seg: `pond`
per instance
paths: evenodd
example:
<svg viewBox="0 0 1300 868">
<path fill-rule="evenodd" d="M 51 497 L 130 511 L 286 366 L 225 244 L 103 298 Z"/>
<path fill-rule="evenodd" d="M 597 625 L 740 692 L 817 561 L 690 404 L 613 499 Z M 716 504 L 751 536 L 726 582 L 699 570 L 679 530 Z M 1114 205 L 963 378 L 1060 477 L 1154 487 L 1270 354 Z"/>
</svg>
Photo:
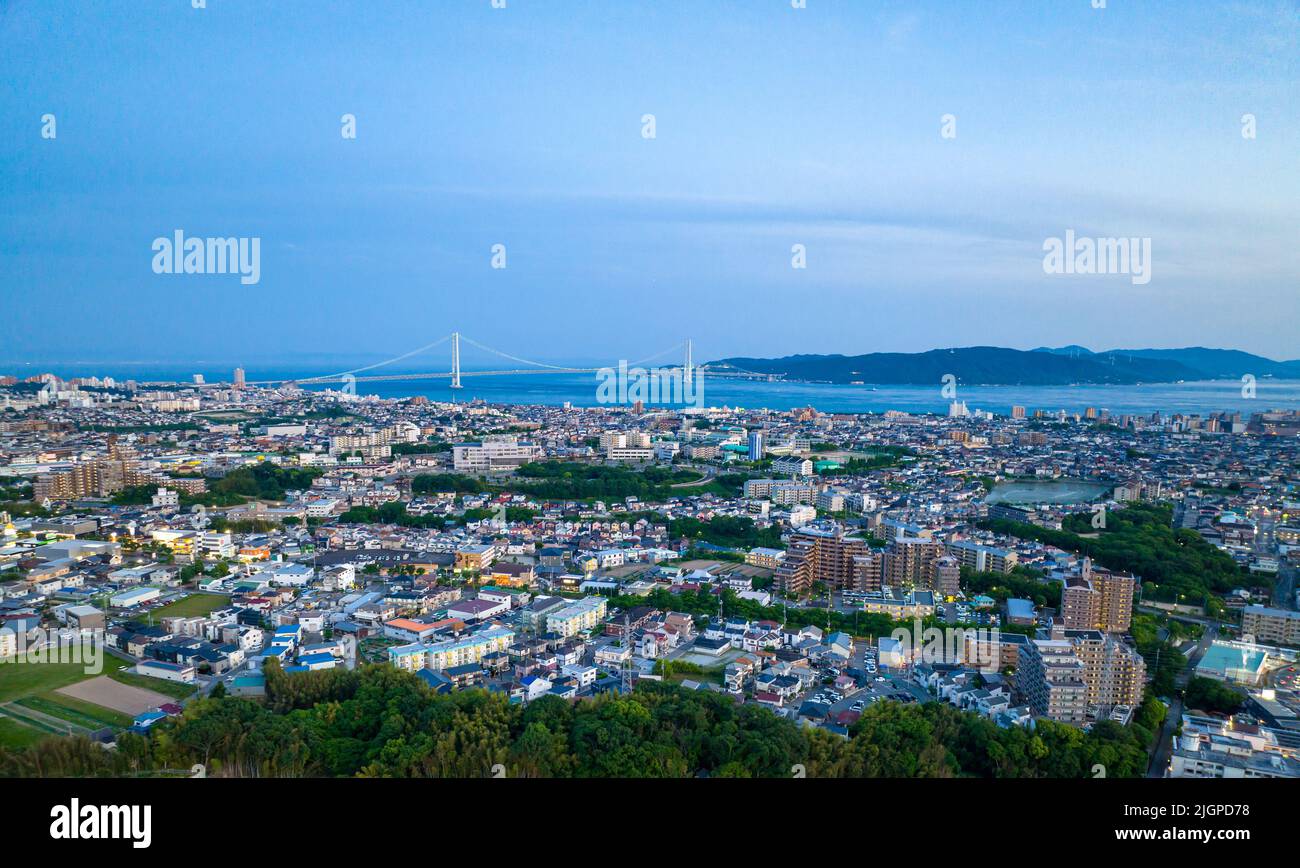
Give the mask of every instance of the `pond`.
<svg viewBox="0 0 1300 868">
<path fill-rule="evenodd" d="M 988 503 L 1064 505 L 1091 502 L 1112 487 L 1106 484 L 1075 479 L 1051 479 L 1047 480 L 1017 480 L 997 483 L 986 499 Z"/>
</svg>

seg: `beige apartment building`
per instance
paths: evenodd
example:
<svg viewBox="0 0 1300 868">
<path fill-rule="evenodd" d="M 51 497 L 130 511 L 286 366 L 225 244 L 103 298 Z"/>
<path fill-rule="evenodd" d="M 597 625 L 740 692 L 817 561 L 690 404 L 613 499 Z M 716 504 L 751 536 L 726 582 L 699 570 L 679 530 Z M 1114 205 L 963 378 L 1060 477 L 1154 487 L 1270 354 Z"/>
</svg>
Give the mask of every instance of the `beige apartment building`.
<svg viewBox="0 0 1300 868">
<path fill-rule="evenodd" d="M 1300 645 L 1300 612 L 1257 605 L 1245 606 L 1242 612 L 1242 633 L 1252 635 L 1257 643 L 1274 644 Z"/>
<path fill-rule="evenodd" d="M 1087 698 L 1088 687 L 1084 679 L 1085 667 L 1077 654 L 1073 643 L 1065 639 L 1055 640 L 1032 640 L 1020 650 L 1017 674 L 1018 688 L 1035 715 L 1059 722 L 1078 726 L 1086 722 L 1088 705 Z"/>
<path fill-rule="evenodd" d="M 933 562 L 943 554 L 942 544 L 929 538 L 900 536 L 891 540 L 883 556 L 883 584 L 895 587 L 931 587 Z"/>
<path fill-rule="evenodd" d="M 1108 633 L 1125 633 L 1131 624 L 1134 595 L 1137 583 L 1134 576 L 1102 570 L 1094 570 L 1089 559 L 1085 559 L 1080 575 L 1067 578 L 1062 592 L 1061 620 L 1065 629 L 1072 630 L 1096 629 Z"/>
<path fill-rule="evenodd" d="M 1131 644 L 1097 630 L 1071 630 L 1058 628 L 1053 628 L 1052 639 L 1064 639 L 1072 644 L 1077 657 L 1083 665 L 1083 677 L 1087 687 L 1086 700 L 1089 706 L 1108 710 L 1118 705 L 1136 706 L 1142 702 L 1145 685 L 1146 667 L 1144 659 Z"/>
</svg>

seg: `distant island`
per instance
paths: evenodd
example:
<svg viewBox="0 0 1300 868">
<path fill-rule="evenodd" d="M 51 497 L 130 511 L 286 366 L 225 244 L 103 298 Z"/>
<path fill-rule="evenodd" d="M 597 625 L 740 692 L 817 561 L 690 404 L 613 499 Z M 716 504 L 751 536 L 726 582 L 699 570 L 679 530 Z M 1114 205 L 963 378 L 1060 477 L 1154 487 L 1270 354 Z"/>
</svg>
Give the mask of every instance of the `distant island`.
<svg viewBox="0 0 1300 868">
<path fill-rule="evenodd" d="M 1097 353 L 1079 345 L 1056 348 L 1043 347 L 1028 351 L 994 347 L 973 347 L 938 349 L 917 353 L 872 353 L 860 355 L 796 355 L 773 359 L 733 357 L 708 363 L 714 367 L 775 376 L 783 379 L 840 384 L 938 384 L 949 374 L 965 385 L 1038 385 L 1175 383 L 1181 381 L 1239 379 L 1248 374 L 1258 378 L 1300 379 L 1300 360 L 1277 361 L 1241 351 L 1205 348 L 1114 350 Z"/>
</svg>

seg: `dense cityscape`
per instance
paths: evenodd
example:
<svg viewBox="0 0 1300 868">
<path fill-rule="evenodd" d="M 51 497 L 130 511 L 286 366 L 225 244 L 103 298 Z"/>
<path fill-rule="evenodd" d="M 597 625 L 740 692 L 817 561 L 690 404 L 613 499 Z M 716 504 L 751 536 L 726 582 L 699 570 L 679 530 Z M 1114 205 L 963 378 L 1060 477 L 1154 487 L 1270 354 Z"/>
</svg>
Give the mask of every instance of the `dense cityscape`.
<svg viewBox="0 0 1300 868">
<path fill-rule="evenodd" d="M 140 774 L 203 764 L 208 774 L 243 776 L 1052 776 L 1296 778 L 1300 773 L 1296 566 L 1300 565 L 1300 412 L 1112 415 L 1104 407 L 971 409 L 954 399 L 946 415 L 749 410 L 718 407 L 492 405 L 479 401 L 360 397 L 343 390 L 250 386 L 239 369 L 228 383 L 155 383 L 44 375 L 0 378 L 0 621 L 0 657 L 41 665 L 0 667 L 0 773 L 26 775 Z M 324 708 L 387 701 L 416 703 L 420 713 L 324 715 Z M 103 660 L 92 668 L 73 652 L 99 645 Z M 684 713 L 700 722 L 686 731 L 670 722 Z"/>
<path fill-rule="evenodd" d="M 1290 792 L 1300 773 L 1300 205 L 1297 170 L 1300 9 L 1294 0 L 1011 0 L 998 4 L 927 0 L 329 0 L 0 0 L 0 682 L 0 769 L 8 824 L 55 864 L 145 849 L 176 859 L 298 856 L 303 842 L 338 839 L 374 858 L 391 844 L 468 839 L 533 858 L 537 836 L 605 844 L 694 821 L 699 843 L 771 859 L 777 829 L 843 850 L 882 840 L 1031 861 L 1149 844 L 1165 860 L 1205 845 L 1240 860 L 1243 842 L 1294 853 Z"/>
</svg>

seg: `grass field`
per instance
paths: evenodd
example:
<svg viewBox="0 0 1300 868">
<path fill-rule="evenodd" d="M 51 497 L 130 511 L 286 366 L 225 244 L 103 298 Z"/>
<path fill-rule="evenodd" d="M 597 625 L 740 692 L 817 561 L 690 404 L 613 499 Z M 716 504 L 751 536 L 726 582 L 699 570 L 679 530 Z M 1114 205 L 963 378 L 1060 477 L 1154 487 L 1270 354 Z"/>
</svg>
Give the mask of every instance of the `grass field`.
<svg viewBox="0 0 1300 868">
<path fill-rule="evenodd" d="M 44 737 L 47 733 L 19 724 L 7 717 L 0 716 L 0 746 L 11 748 L 21 748 L 35 743 Z"/>
<path fill-rule="evenodd" d="M 0 706 L 13 702 L 8 712 L 0 707 L 0 746 L 23 747 L 51 734 L 66 734 L 65 730 L 39 716 L 44 715 L 89 730 L 95 730 L 108 726 L 120 729 L 131 725 L 130 718 L 117 712 L 55 693 L 58 689 L 95 677 L 96 673 L 87 675 L 84 663 L 11 662 L 0 664 Z M 105 653 L 103 657 L 103 673 L 114 673 L 129 665 L 125 662 Z"/>
<path fill-rule="evenodd" d="M 206 615 L 213 611 L 229 604 L 230 600 L 229 596 L 209 594 L 195 594 L 190 596 L 171 602 L 152 611 L 151 616 L 156 621 L 166 617 L 196 617 Z"/>
<path fill-rule="evenodd" d="M 169 681 L 163 679 L 150 677 L 123 670 L 111 671 L 105 671 L 110 678 L 120 683 L 148 690 L 178 699 L 185 699 L 192 695 L 197 689 L 195 685 Z"/>
<path fill-rule="evenodd" d="M 101 673 L 87 674 L 83 663 L 40 663 L 15 662 L 0 664 L 0 704 L 36 695 L 44 695 L 60 688 L 86 679 Z M 126 662 L 105 653 L 103 657 L 103 672 L 109 674 L 129 666 Z"/>
<path fill-rule="evenodd" d="M 128 715 L 69 696 L 57 693 L 45 694 L 47 695 L 27 697 L 18 701 L 19 705 L 69 722 L 93 730 L 105 727 L 126 728 L 132 725 L 133 719 Z"/>
</svg>

